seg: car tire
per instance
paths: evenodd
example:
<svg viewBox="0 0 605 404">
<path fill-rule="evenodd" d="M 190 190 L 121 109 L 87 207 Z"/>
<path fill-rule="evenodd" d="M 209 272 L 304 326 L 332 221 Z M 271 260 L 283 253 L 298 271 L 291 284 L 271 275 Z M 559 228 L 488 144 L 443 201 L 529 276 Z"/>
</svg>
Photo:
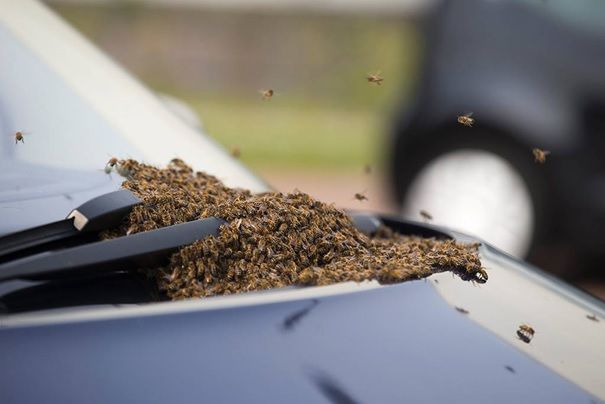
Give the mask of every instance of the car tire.
<svg viewBox="0 0 605 404">
<path fill-rule="evenodd" d="M 394 159 L 393 176 L 395 187 L 395 196 L 404 217 L 421 221 L 420 210 L 425 210 L 433 216 L 434 223 L 443 225 L 480 237 L 512 255 L 542 265 L 548 265 L 553 272 L 564 275 L 568 267 L 551 262 L 549 250 L 554 245 L 557 231 L 553 226 L 553 214 L 557 209 L 549 198 L 551 187 L 548 170 L 542 165 L 534 162 L 530 146 L 517 141 L 511 136 L 499 131 L 470 128 L 454 128 L 422 136 L 412 142 L 400 142 Z M 564 263 L 565 259 L 558 259 L 559 264 Z"/>
</svg>

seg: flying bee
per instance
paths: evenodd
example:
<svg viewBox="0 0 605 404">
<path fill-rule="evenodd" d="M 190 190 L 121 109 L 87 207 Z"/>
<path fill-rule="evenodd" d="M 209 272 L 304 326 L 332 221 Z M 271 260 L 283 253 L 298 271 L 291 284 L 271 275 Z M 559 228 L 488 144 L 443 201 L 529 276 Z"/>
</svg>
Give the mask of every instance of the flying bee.
<svg viewBox="0 0 605 404">
<path fill-rule="evenodd" d="M 535 332 L 535 330 L 530 326 L 526 324 L 521 324 L 516 332 L 519 339 L 526 343 L 531 343 L 529 342 L 533 339 Z"/>
<path fill-rule="evenodd" d="M 463 314 L 469 314 L 469 311 L 461 307 L 455 306 L 455 309 L 459 312 Z"/>
<path fill-rule="evenodd" d="M 546 158 L 550 153 L 550 151 L 543 150 L 539 148 L 533 148 L 532 151 L 534 158 L 535 162 L 540 163 L 545 163 L 546 159 Z"/>
<path fill-rule="evenodd" d="M 433 220 L 433 216 L 431 214 L 424 210 L 420 210 L 419 213 L 422 218 L 427 222 Z"/>
<path fill-rule="evenodd" d="M 371 174 L 372 170 L 372 169 L 371 165 L 367 164 L 364 167 L 364 173 L 367 175 Z"/>
<path fill-rule="evenodd" d="M 231 156 L 237 159 L 241 156 L 241 152 L 239 148 L 240 147 L 233 147 L 231 150 Z"/>
<path fill-rule="evenodd" d="M 268 101 L 271 100 L 274 95 L 274 90 L 272 89 L 263 89 L 259 90 L 260 95 L 261 93 L 262 100 Z"/>
<path fill-rule="evenodd" d="M 24 136 L 22 132 L 21 131 L 17 131 L 14 135 L 15 140 L 15 144 L 17 144 L 20 140 L 20 142 L 24 143 Z"/>
<path fill-rule="evenodd" d="M 361 201 L 368 200 L 367 196 L 363 193 L 355 193 L 354 198 L 359 201 Z"/>
<path fill-rule="evenodd" d="M 385 78 L 381 77 L 381 72 L 379 71 L 374 72 L 376 73 L 369 73 L 366 75 L 366 79 L 369 83 L 373 83 L 377 85 L 381 85 Z"/>
<path fill-rule="evenodd" d="M 25 135 L 29 135 L 29 132 L 19 131 L 14 132 L 16 133 L 9 135 L 14 138 L 16 144 L 19 142 L 24 143 L 24 141 Z"/>
<path fill-rule="evenodd" d="M 458 115 L 457 122 L 463 125 L 468 127 L 472 127 L 476 119 L 472 118 L 473 112 L 469 112 L 459 116 Z"/>
</svg>

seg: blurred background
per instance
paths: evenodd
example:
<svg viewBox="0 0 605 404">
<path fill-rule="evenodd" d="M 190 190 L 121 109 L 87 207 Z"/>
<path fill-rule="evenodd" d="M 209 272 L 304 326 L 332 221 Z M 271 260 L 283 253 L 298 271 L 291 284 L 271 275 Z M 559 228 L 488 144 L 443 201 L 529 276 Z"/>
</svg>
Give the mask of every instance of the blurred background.
<svg viewBox="0 0 605 404">
<path fill-rule="evenodd" d="M 365 208 L 394 210 L 375 180 L 382 180 L 383 162 L 381 158 L 391 114 L 395 105 L 408 98 L 418 64 L 421 39 L 411 20 L 421 8 L 423 2 L 414 1 L 392 2 L 355 1 L 341 2 L 267 1 L 72 1 L 49 1 L 54 9 L 101 48 L 157 92 L 177 97 L 195 110 L 205 130 L 228 149 L 240 149 L 240 159 L 278 189 L 291 191 L 294 187 L 344 207 L 360 207 L 353 194 L 366 191 L 368 199 Z M 386 81 L 380 86 L 368 84 L 365 75 L 379 70 Z M 260 89 L 274 89 L 275 95 L 271 101 L 262 101 Z M 370 165 L 372 180 L 366 178 L 365 165 Z"/>
<path fill-rule="evenodd" d="M 605 244 L 600 225 L 605 224 L 605 55 L 605 4 L 598 0 L 458 0 L 454 1 L 392 0 L 330 0 L 315 2 L 299 0 L 47 0 L 48 5 L 151 88 L 177 106 L 191 108 L 207 132 L 280 191 L 298 189 L 339 207 L 379 211 L 421 220 L 420 210 L 427 211 L 433 223 L 447 225 L 482 237 L 515 256 L 522 257 L 597 294 L 604 295 L 602 262 Z M 365 76 L 378 71 L 384 80 L 380 86 L 367 81 Z M 543 163 L 535 160 L 534 147 L 550 152 Z M 275 94 L 270 101 L 261 100 L 261 89 L 273 89 Z M 472 128 L 456 122 L 461 114 L 472 118 Z M 366 195 L 367 201 L 355 200 L 355 193 Z"/>
</svg>

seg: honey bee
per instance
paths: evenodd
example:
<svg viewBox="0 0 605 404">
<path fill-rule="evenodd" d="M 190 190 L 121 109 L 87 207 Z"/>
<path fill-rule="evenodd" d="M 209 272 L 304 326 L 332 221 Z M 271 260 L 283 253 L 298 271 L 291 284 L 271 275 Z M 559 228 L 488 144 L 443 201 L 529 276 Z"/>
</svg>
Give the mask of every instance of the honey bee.
<svg viewBox="0 0 605 404">
<path fill-rule="evenodd" d="M 367 196 L 363 193 L 355 193 L 354 198 L 359 201 L 361 201 L 368 200 Z"/>
<path fill-rule="evenodd" d="M 593 314 L 589 314 L 591 315 L 586 315 L 586 318 L 592 321 L 598 322 L 599 320 L 597 316 Z"/>
<path fill-rule="evenodd" d="M 111 157 L 107 162 L 105 166 L 104 171 L 106 174 L 110 174 L 112 170 L 118 163 L 118 159 L 114 157 Z"/>
<path fill-rule="evenodd" d="M 458 115 L 457 122 L 463 125 L 468 127 L 472 127 L 476 119 L 472 118 L 473 112 L 469 112 L 459 116 Z"/>
<path fill-rule="evenodd" d="M 238 158 L 240 157 L 241 153 L 240 149 L 237 147 L 233 147 L 231 150 L 231 156 L 237 159 Z"/>
<path fill-rule="evenodd" d="M 535 162 L 540 163 L 545 163 L 546 159 L 546 158 L 550 153 L 550 151 L 543 150 L 539 148 L 533 148 L 532 151 L 534 158 Z"/>
<path fill-rule="evenodd" d="M 519 339 L 526 343 L 531 343 L 529 342 L 533 339 L 535 332 L 535 330 L 530 326 L 526 324 L 521 324 L 516 332 Z"/>
<path fill-rule="evenodd" d="M 130 179 L 132 174 L 130 170 L 122 165 L 118 164 L 115 167 L 117 173 L 121 176 L 125 178 Z"/>
<path fill-rule="evenodd" d="M 486 271 L 482 268 L 480 268 L 474 273 L 474 277 L 473 281 L 475 281 L 482 284 L 487 282 L 488 278 L 488 275 Z"/>
<path fill-rule="evenodd" d="M 427 222 L 433 220 L 433 218 L 431 214 L 424 210 L 420 210 L 419 213 L 422 218 Z"/>
<path fill-rule="evenodd" d="M 272 89 L 263 89 L 258 91 L 261 95 L 263 100 L 267 101 L 271 100 L 274 94 L 274 90 Z"/>
<path fill-rule="evenodd" d="M 367 164 L 364 167 L 364 173 L 367 175 L 371 174 L 372 170 L 372 169 L 371 165 Z"/>
<path fill-rule="evenodd" d="M 16 144 L 19 142 L 24 143 L 24 138 L 26 134 L 26 132 L 20 131 L 16 131 L 15 133 L 11 135 L 14 139 Z"/>
<path fill-rule="evenodd" d="M 461 307 L 455 306 L 455 309 L 459 312 L 463 314 L 468 314 L 469 312 L 469 311 Z"/>
<path fill-rule="evenodd" d="M 374 72 L 376 73 L 368 73 L 366 77 L 366 79 L 369 83 L 373 83 L 377 85 L 381 85 L 384 80 L 385 79 L 380 76 L 381 72 L 379 71 Z"/>
</svg>

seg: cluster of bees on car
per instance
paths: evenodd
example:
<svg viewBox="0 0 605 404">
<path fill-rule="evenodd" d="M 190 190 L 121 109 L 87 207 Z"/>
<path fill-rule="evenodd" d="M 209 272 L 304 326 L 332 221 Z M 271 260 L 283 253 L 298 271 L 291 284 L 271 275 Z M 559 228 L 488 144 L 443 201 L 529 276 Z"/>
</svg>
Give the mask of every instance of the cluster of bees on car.
<svg viewBox="0 0 605 404">
<path fill-rule="evenodd" d="M 169 266 L 156 273 L 159 288 L 173 299 L 219 295 L 287 286 L 293 284 L 322 285 L 350 280 L 357 281 L 376 279 L 383 283 L 392 283 L 425 277 L 435 272 L 435 267 L 448 268 L 466 280 L 485 283 L 489 277 L 480 264 L 475 245 L 462 245 L 455 242 L 400 236 L 383 227 L 375 239 L 361 238 L 341 212 L 301 193 L 286 195 L 279 193 L 268 193 L 255 196 L 247 191 L 228 190 L 218 180 L 203 173 L 197 173 L 192 178 L 192 170 L 176 158 L 166 170 L 145 166 L 131 160 L 119 160 L 112 156 L 105 164 L 104 171 L 107 175 L 114 172 L 126 178 L 125 185 L 144 199 L 143 208 L 135 208 L 125 226 L 121 229 L 104 233 L 103 237 L 108 238 L 164 226 L 211 215 L 234 219 L 221 233 L 220 237 L 201 240 L 175 254 Z M 183 205 L 188 213 L 181 212 L 173 206 L 160 206 L 176 199 L 157 195 L 173 186 L 193 188 L 178 193 L 181 198 L 193 190 L 198 193 L 205 188 L 216 195 L 216 189 L 242 203 L 238 212 L 232 203 L 221 204 L 223 211 L 204 211 L 203 206 Z M 535 330 L 527 324 L 521 324 L 515 333 L 521 341 L 529 344 L 535 335 Z M 471 129 L 476 121 L 473 112 L 458 115 L 456 122 Z M 532 148 L 535 163 L 544 164 L 550 152 L 539 148 Z M 378 71 L 366 75 L 367 82 L 379 86 L 385 81 Z M 312 217 L 316 222 L 310 231 L 300 224 L 298 217 L 303 210 L 305 219 Z M 263 89 L 259 91 L 262 101 L 270 101 L 277 93 L 272 89 Z M 290 247 L 298 247 L 297 252 L 285 251 L 275 241 L 283 238 Z M 25 132 L 17 131 L 14 135 L 15 144 L 25 143 Z M 419 213 L 425 222 L 433 220 L 433 215 L 421 209 Z M 368 201 L 365 191 L 353 194 L 357 201 Z M 250 219 L 251 211 L 264 214 L 262 221 Z M 235 146 L 230 154 L 238 159 L 242 152 Z M 470 311 L 456 305 L 457 312 L 467 315 Z M 364 165 L 364 174 L 372 174 L 371 165 Z M 386 251 L 390 257 L 388 262 L 380 260 Z M 396 244 L 405 246 L 393 256 Z M 585 317 L 598 323 L 598 318 L 592 314 Z M 260 229 L 270 229 L 270 234 L 261 234 Z M 344 254 L 349 258 L 341 262 L 337 259 Z M 231 213 L 223 210 L 228 206 L 232 207 Z M 159 217 L 152 214 L 157 209 Z M 322 232 L 330 236 L 322 238 Z M 427 245 L 431 252 L 426 255 Z M 325 232 L 326 227 L 334 232 Z"/>
<path fill-rule="evenodd" d="M 424 278 L 437 272 L 450 271 L 464 280 L 480 283 L 487 282 L 487 274 L 481 266 L 477 244 L 466 244 L 449 240 L 400 235 L 387 228 L 382 228 L 371 236 L 360 232 L 345 213 L 331 205 L 320 202 L 301 192 L 286 194 L 275 192 L 253 194 L 246 190 L 227 187 L 214 177 L 200 172 L 196 173 L 181 160 L 175 159 L 164 170 L 129 160 L 113 160 L 108 163 L 114 171 L 117 167 L 130 173 L 122 187 L 130 190 L 142 200 L 120 227 L 103 233 L 101 237 L 105 239 L 131 234 L 207 217 L 220 217 L 227 221 L 216 237 L 207 237 L 183 248 L 172 256 L 168 265 L 148 271 L 155 280 L 160 292 L 168 298 L 178 299 L 213 296 L 300 285 L 324 285 L 349 281 L 359 282 L 373 280 L 386 284 Z"/>
</svg>

